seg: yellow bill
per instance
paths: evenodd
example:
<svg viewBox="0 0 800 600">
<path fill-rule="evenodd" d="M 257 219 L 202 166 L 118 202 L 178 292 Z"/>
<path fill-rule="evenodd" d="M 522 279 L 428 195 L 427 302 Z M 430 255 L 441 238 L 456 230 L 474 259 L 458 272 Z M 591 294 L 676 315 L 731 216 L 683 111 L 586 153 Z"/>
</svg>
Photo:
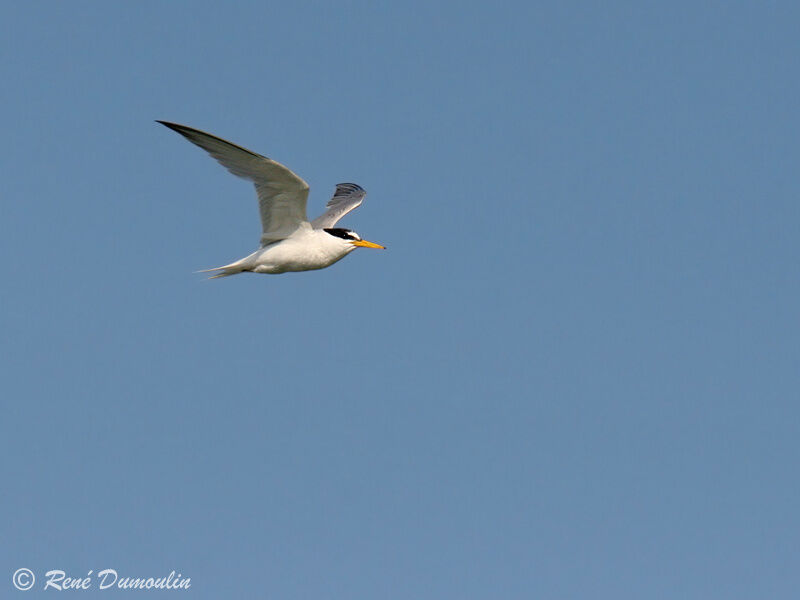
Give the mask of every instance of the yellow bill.
<svg viewBox="0 0 800 600">
<path fill-rule="evenodd" d="M 365 240 L 359 240 L 350 242 L 355 246 L 364 247 L 366 248 L 385 249 L 385 247 L 381 245 Z"/>
</svg>

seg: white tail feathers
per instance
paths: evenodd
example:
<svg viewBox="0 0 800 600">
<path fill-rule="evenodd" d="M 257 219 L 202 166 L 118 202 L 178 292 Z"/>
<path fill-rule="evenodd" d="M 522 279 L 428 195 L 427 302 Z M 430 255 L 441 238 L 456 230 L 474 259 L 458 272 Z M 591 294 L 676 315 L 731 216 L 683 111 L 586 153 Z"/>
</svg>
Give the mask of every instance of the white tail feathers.
<svg viewBox="0 0 800 600">
<path fill-rule="evenodd" d="M 208 278 L 212 279 L 230 276 L 246 271 L 240 261 L 228 265 L 204 270 L 196 271 L 196 273 L 210 273 L 214 272 L 216 273 Z"/>
</svg>

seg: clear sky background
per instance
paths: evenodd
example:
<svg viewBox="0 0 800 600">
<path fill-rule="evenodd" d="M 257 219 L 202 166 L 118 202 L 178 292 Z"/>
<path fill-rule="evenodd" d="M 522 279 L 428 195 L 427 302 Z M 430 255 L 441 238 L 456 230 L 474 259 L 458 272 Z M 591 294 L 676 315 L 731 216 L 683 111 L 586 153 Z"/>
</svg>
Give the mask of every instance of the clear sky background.
<svg viewBox="0 0 800 600">
<path fill-rule="evenodd" d="M 346 599 L 625 598 L 791 598 L 800 590 L 800 291 L 798 206 L 800 9 L 792 2 L 477 3 L 473 2 L 27 3 L 6 3 L 0 14 L 2 66 L 0 383 L 2 387 L 0 597 L 36 598 L 49 568 L 77 576 L 113 567 L 123 576 L 188 575 L 194 598 Z M 359 250 L 328 270 L 276 276 L 243 275 L 211 282 L 192 271 L 226 263 L 256 249 L 260 232 L 253 189 L 154 119 L 172 120 L 214 133 L 285 163 L 310 183 L 309 215 L 319 214 L 337 182 L 356 181 L 370 192 L 364 205 L 341 222 L 389 250 Z M 19 566 L 35 571 L 38 591 L 17 592 L 10 577 Z"/>
</svg>

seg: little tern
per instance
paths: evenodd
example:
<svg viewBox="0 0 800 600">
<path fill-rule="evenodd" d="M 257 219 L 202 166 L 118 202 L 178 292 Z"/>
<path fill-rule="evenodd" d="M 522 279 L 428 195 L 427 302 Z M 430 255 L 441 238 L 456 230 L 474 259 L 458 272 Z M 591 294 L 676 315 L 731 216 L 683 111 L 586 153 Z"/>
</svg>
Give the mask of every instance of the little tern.
<svg viewBox="0 0 800 600">
<path fill-rule="evenodd" d="M 262 230 L 259 249 L 238 261 L 202 272 L 214 272 L 212 279 L 247 272 L 276 274 L 293 271 L 315 270 L 327 267 L 340 260 L 358 247 L 385 249 L 380 245 L 363 239 L 353 230 L 334 227 L 341 218 L 362 204 L 367 192 L 355 183 L 337 183 L 334 195 L 327 204 L 325 213 L 310 222 L 305 214 L 309 188 L 308 184 L 288 168 L 275 161 L 200 130 L 166 121 L 157 121 L 206 151 L 231 173 L 254 183 L 259 202 Z"/>
</svg>

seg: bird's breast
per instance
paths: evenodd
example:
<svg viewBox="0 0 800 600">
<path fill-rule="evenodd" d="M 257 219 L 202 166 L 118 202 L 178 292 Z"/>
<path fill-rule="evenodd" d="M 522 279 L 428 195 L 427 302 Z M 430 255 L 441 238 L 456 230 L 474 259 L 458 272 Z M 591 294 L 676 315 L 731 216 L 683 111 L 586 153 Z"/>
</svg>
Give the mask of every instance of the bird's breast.
<svg viewBox="0 0 800 600">
<path fill-rule="evenodd" d="M 256 266 L 253 270 L 257 272 L 268 273 L 280 273 L 292 271 L 300 271 L 320 269 L 329 266 L 342 258 L 347 254 L 349 249 L 330 245 L 313 238 L 303 238 L 296 240 L 290 238 L 265 247 L 256 259 Z"/>
</svg>

